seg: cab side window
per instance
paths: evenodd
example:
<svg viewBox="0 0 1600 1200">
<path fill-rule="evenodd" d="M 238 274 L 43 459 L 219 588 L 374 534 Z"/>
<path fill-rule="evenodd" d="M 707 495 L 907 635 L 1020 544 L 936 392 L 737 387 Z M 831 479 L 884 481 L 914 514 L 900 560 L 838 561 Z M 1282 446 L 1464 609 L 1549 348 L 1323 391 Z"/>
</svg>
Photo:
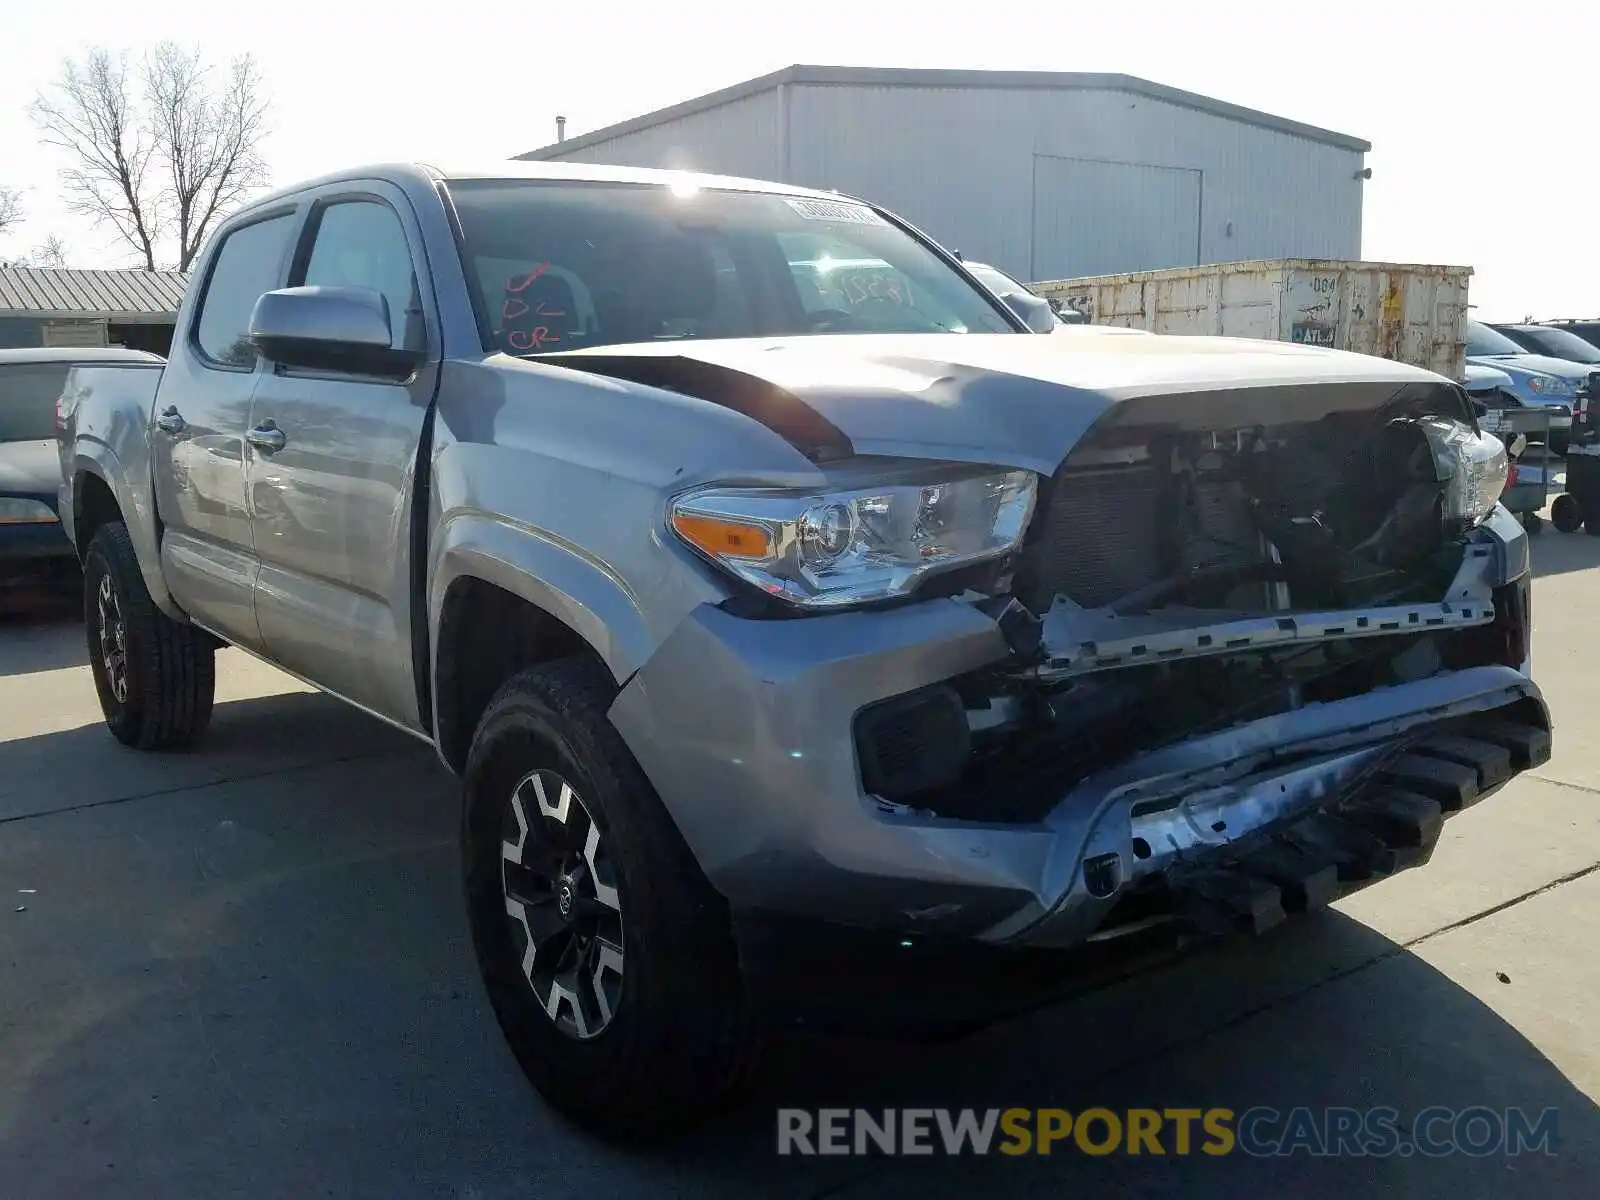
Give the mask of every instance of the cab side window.
<svg viewBox="0 0 1600 1200">
<path fill-rule="evenodd" d="M 410 249 L 398 217 L 388 205 L 371 199 L 333 202 L 322 209 L 316 220 L 314 240 L 299 283 L 307 285 L 361 287 L 381 293 L 387 303 L 393 347 L 416 349 L 426 345 L 420 303 Z"/>
<path fill-rule="evenodd" d="M 258 298 L 266 292 L 281 286 L 281 274 L 293 226 L 292 214 L 285 213 L 234 229 L 225 236 L 213 261 L 197 321 L 195 339 L 204 356 L 219 365 L 249 368 L 255 364 L 256 354 L 248 339 L 249 321 Z"/>
</svg>

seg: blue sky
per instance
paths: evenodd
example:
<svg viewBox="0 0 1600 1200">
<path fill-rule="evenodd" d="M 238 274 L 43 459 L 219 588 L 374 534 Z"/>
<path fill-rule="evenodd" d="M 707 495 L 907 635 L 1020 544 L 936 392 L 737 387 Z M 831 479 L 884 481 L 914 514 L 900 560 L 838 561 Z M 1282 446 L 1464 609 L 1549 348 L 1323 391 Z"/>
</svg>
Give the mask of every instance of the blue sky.
<svg viewBox="0 0 1600 1200">
<path fill-rule="evenodd" d="M 272 134 L 265 148 L 277 184 L 355 162 L 411 158 L 463 163 L 499 159 L 553 140 L 554 115 L 565 114 L 572 135 L 796 62 L 880 66 L 1112 71 L 1129 73 L 1359 136 L 1374 143 L 1364 211 L 1364 258 L 1471 265 L 1473 300 L 1488 319 L 1600 314 L 1600 169 L 1588 146 L 1596 110 L 1593 59 L 1600 42 L 1600 6 L 1535 0 L 1507 6 L 1480 0 L 1345 0 L 1321 4 L 1252 0 L 1126 0 L 1111 6 L 1062 0 L 985 5 L 889 0 L 787 4 L 589 0 L 581 4 L 416 5 L 350 0 L 280 0 L 244 6 L 177 0 L 66 0 L 28 5 L 8 0 L 0 44 L 0 184 L 26 189 L 27 225 L 0 244 L 0 255 L 22 252 L 54 233 L 66 240 L 72 265 L 125 265 L 110 236 L 63 212 L 55 194 L 59 160 L 39 142 L 23 108 L 65 55 L 80 53 L 91 40 L 135 50 L 164 36 L 202 47 L 213 59 L 253 50 L 273 96 Z"/>
</svg>

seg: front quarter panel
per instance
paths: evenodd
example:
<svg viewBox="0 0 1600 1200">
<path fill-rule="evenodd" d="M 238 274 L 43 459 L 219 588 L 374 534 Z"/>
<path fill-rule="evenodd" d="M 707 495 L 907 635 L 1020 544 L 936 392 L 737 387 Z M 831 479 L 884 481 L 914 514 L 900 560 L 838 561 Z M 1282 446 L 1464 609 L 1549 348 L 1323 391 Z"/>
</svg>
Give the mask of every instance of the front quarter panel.
<svg viewBox="0 0 1600 1200">
<path fill-rule="evenodd" d="M 429 624 L 436 646 L 444 599 L 457 578 L 475 576 L 522 597 L 569 625 L 597 651 L 620 682 L 631 676 L 684 617 L 701 603 L 717 603 L 728 595 L 719 577 L 675 541 L 663 521 L 668 498 L 693 484 L 715 481 L 813 485 L 821 476 L 796 450 L 756 422 L 701 400 L 496 355 L 481 363 L 447 363 L 440 391 L 434 451 L 429 572 Z"/>
</svg>

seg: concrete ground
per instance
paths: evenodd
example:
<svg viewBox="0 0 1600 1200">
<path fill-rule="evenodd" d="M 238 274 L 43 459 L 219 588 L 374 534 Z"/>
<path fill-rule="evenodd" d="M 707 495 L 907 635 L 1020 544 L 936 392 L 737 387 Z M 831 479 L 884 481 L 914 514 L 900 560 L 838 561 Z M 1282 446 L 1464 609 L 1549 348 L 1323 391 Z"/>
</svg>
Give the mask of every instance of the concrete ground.
<svg viewBox="0 0 1600 1200">
<path fill-rule="evenodd" d="M 1451 823 L 1432 863 L 1254 943 L 1232 945 L 954 1044 L 920 1048 L 791 1036 L 779 1042 L 755 1098 L 726 1122 L 666 1151 L 614 1150 L 557 1120 L 520 1078 L 478 988 L 457 889 L 455 786 L 424 747 L 232 651 L 222 654 L 215 726 L 201 753 L 143 756 L 118 748 L 101 725 L 76 621 L 37 615 L 0 620 L 0 1197 L 506 1197 L 540 1195 L 747 1197 L 1182 1195 L 1549 1197 L 1592 1194 L 1600 1155 L 1600 751 L 1588 736 L 1600 699 L 1590 636 L 1600 597 L 1600 539 L 1546 532 L 1536 541 L 1536 669 L 1559 723 L 1554 761 Z M 1058 1106 L 1074 1109 L 1106 1107 L 1392 1106 L 1405 1118 L 1428 1105 L 1559 1110 L 1553 1157 L 1084 1157 L 898 1161 L 774 1157 L 777 1106 Z"/>
</svg>

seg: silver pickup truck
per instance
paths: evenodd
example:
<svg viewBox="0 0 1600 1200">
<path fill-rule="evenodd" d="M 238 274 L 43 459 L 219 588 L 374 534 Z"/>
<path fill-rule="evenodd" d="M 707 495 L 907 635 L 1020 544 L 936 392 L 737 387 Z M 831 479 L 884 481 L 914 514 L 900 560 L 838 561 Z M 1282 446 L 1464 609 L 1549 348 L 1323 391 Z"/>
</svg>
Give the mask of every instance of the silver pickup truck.
<svg viewBox="0 0 1600 1200">
<path fill-rule="evenodd" d="M 78 368 L 59 406 L 63 522 L 83 559 L 93 676 L 112 734 L 141 750 L 188 746 L 208 725 L 218 645 L 246 650 L 429 743 L 462 780 L 465 893 L 483 980 L 510 1045 L 537 1088 L 565 1111 L 612 1131 L 672 1125 L 726 1097 L 770 1021 L 755 930 L 785 930 L 950 964 L 900 1015 L 975 983 L 960 955 L 1059 960 L 1109 944 L 1263 929 L 1429 858 L 1444 820 L 1550 755 L 1550 717 L 1530 674 L 1529 562 L 1526 535 L 1498 503 L 1507 459 L 1451 381 L 1390 361 L 1285 344 L 1072 327 L 1039 337 L 946 251 L 889 212 L 839 195 L 723 178 L 563 165 L 506 165 L 475 174 L 396 165 L 341 173 L 258 200 L 219 229 L 197 266 L 166 365 Z M 806 981 L 850 1001 L 856 980 L 824 959 Z"/>
</svg>

